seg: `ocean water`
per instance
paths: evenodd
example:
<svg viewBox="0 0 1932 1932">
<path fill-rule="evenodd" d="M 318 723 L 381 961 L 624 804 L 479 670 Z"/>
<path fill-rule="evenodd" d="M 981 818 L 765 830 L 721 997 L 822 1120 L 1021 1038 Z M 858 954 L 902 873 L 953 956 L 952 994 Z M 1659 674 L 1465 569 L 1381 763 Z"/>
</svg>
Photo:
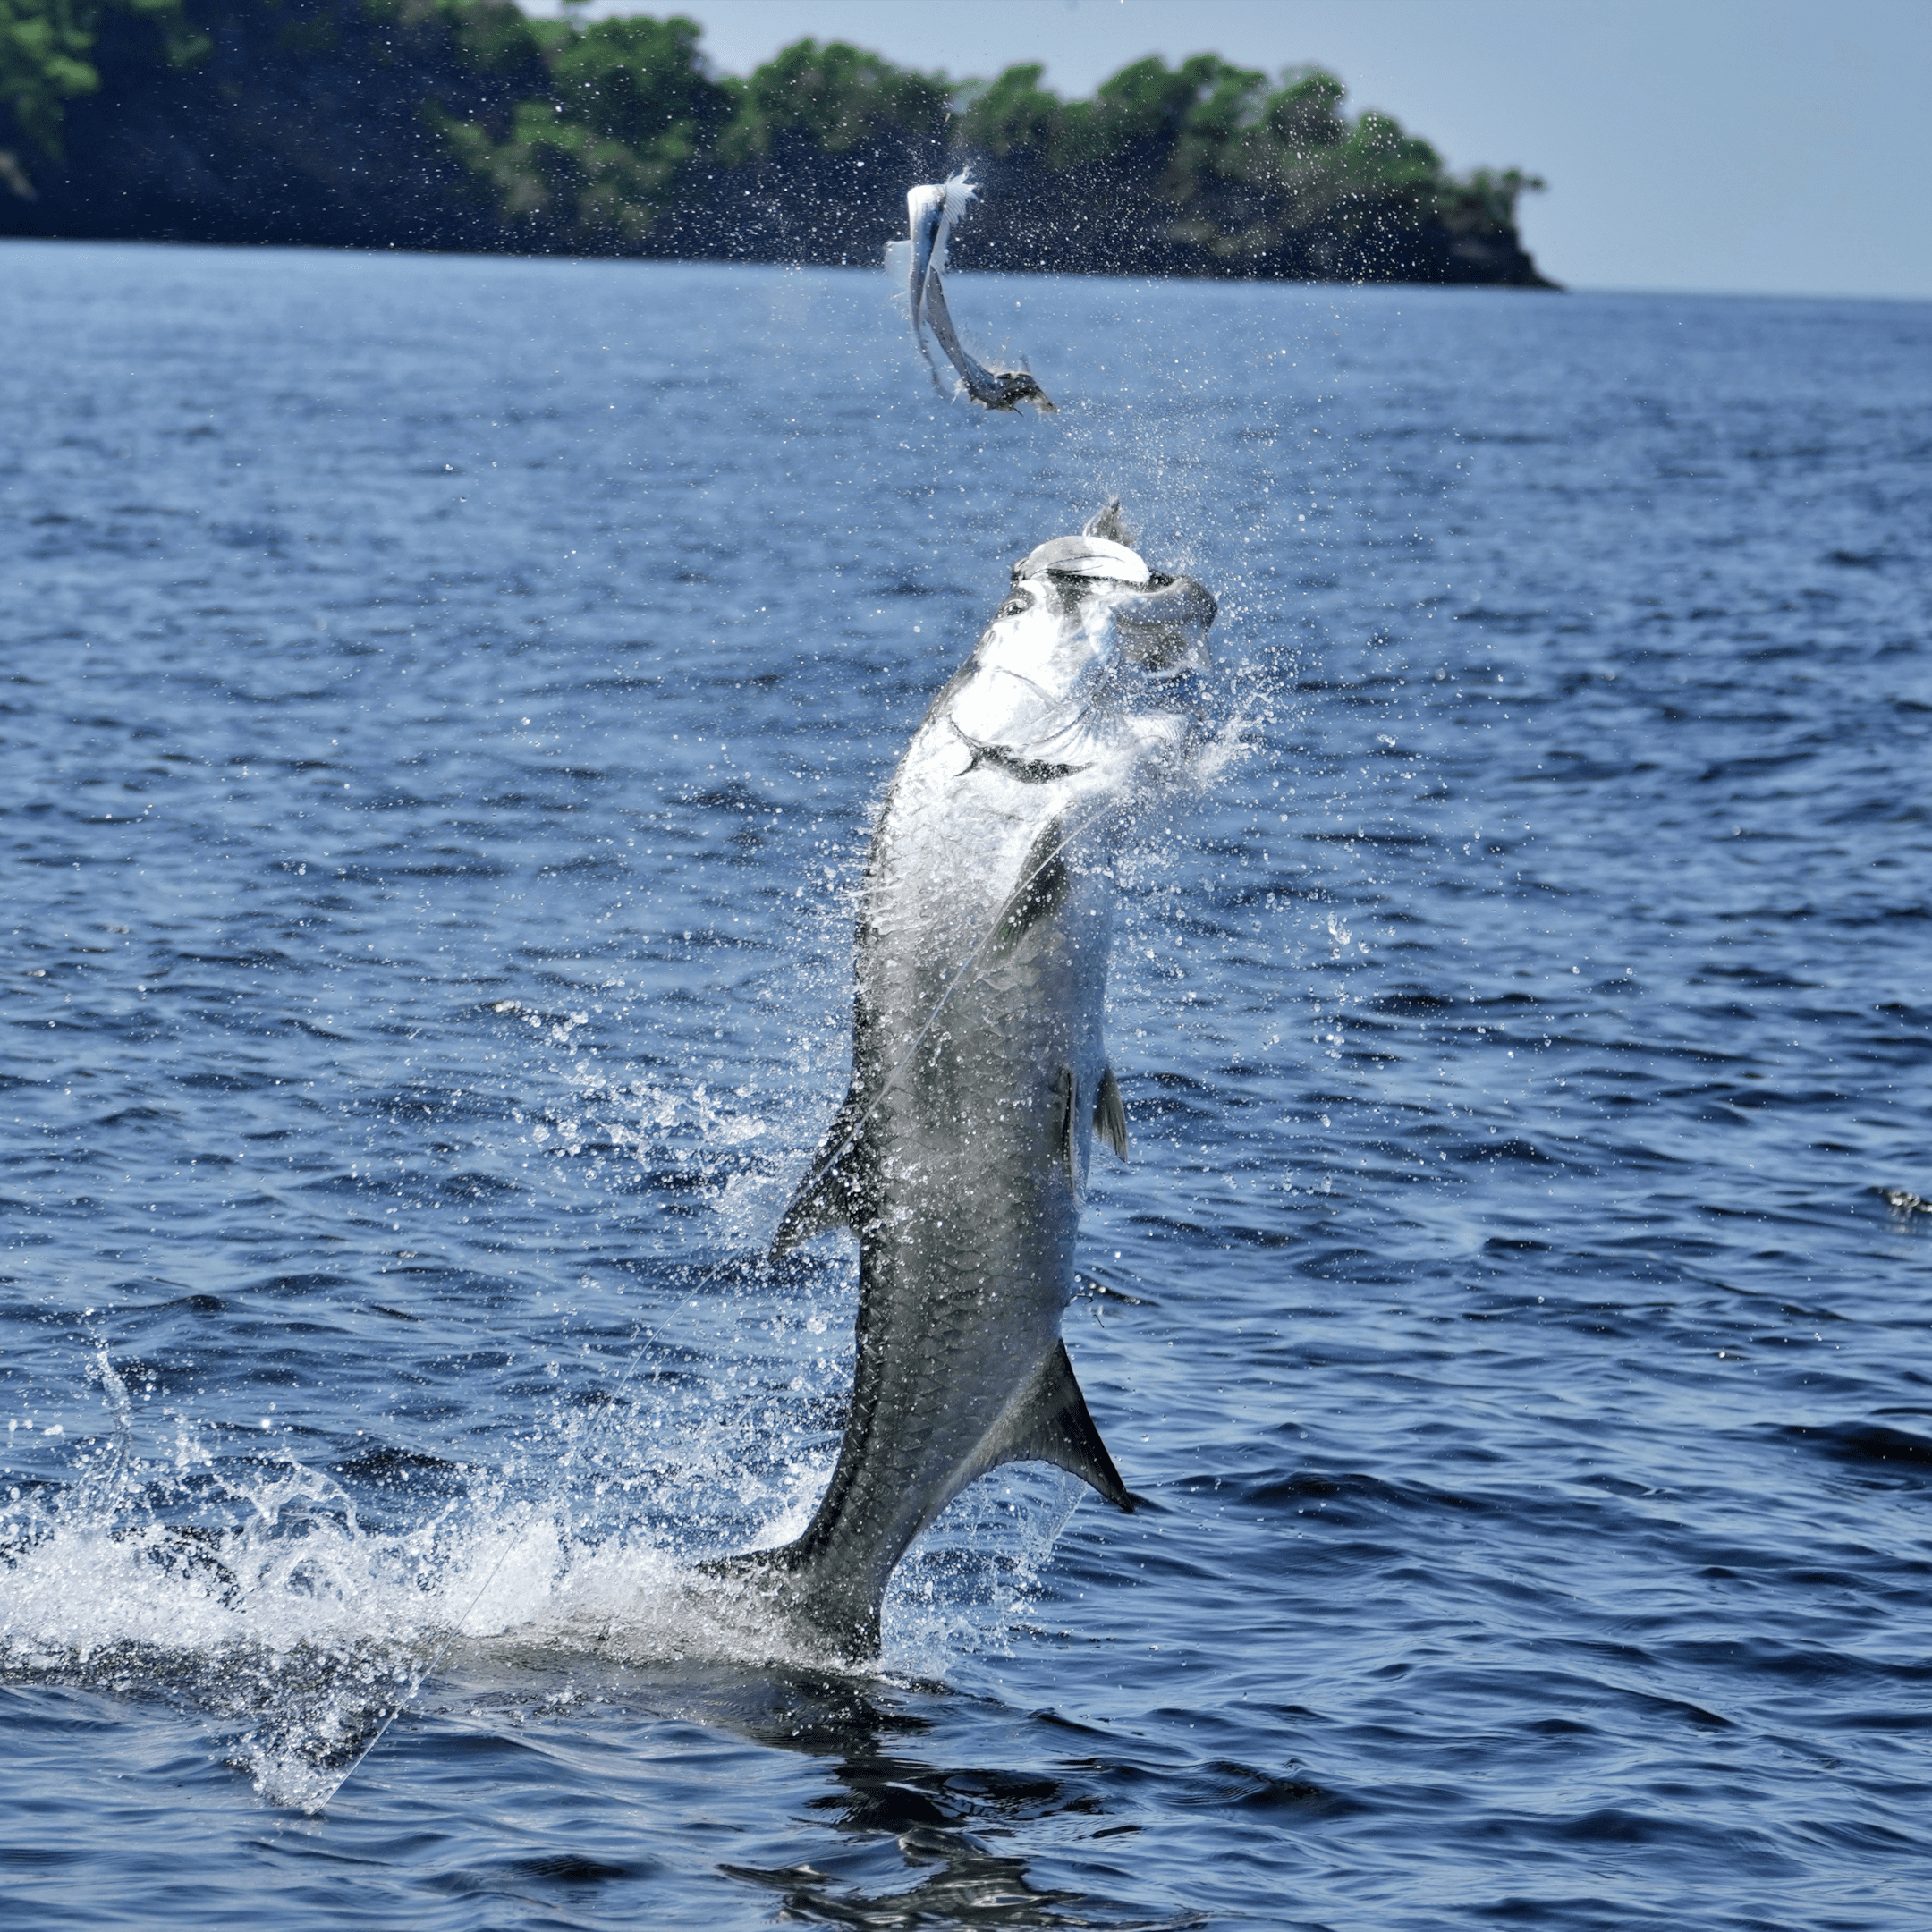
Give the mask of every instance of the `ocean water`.
<svg viewBox="0 0 1932 1932">
<path fill-rule="evenodd" d="M 1024 351 L 1061 413 L 992 419 L 936 396 L 874 274 L 13 243 L 0 246 L 0 848 L 6 1044 L 0 1058 L 0 1919 L 24 1926 L 623 1927 L 1922 1928 L 1932 1896 L 1932 307 L 958 276 L 953 307 L 979 349 Z M 761 1246 L 843 1088 L 852 905 L 867 826 L 899 749 L 998 600 L 1011 561 L 1120 492 L 1148 557 L 1217 591 L 1216 664 L 1242 748 L 1128 868 L 1108 1024 L 1137 1145 L 1128 1168 L 1097 1160 L 1068 1343 L 1103 1434 L 1149 1511 L 1121 1518 L 1052 1471 L 1006 1470 L 962 1497 L 901 1569 L 874 1665 L 829 1673 L 691 1580 L 695 1559 L 795 1530 L 830 1470 L 849 1373 L 856 1259 L 831 1239 L 773 1271 Z"/>
</svg>

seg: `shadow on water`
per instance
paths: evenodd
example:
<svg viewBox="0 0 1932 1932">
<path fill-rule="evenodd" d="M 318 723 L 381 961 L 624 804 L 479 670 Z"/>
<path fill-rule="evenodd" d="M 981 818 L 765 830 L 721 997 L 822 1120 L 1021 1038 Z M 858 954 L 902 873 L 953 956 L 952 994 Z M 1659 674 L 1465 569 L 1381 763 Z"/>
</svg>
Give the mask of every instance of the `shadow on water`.
<svg viewBox="0 0 1932 1932">
<path fill-rule="evenodd" d="M 284 1651 L 239 1643 L 209 1649 L 179 1648 L 141 1640 L 123 1640 L 94 1649 L 38 1654 L 17 1647 L 0 1656 L 0 1684 L 46 1687 L 103 1695 L 165 1710 L 197 1729 L 216 1728 L 223 1741 L 222 1759 L 230 1768 L 253 1777 L 264 1794 L 302 1809 L 317 1809 L 415 1695 L 422 1660 L 394 1644 L 365 1639 L 344 1646 L 301 1642 Z"/>
<path fill-rule="evenodd" d="M 815 1843 L 810 1857 L 773 1865 L 721 1860 L 716 1869 L 757 1893 L 778 1919 L 881 1928 L 913 1926 L 1106 1928 L 1112 1932 L 1151 1932 L 1206 1923 L 1197 1912 L 1151 1911 L 1128 1895 L 1039 1882 L 1032 1870 L 1041 1860 L 1004 1848 L 1021 1833 L 1074 1848 L 1140 1834 L 1111 1808 L 1102 1785 L 1115 1767 L 1076 1758 L 1024 1773 L 991 1765 L 936 1763 L 919 1754 L 920 1743 L 971 1731 L 970 1700 L 940 1685 L 912 1684 L 884 1690 L 873 1682 L 796 1667 L 661 1663 L 639 1665 L 593 1659 L 574 1661 L 568 1674 L 571 1704 L 630 1723 L 682 1728 L 813 1760 L 827 1777 L 795 1822 Z M 515 1723 L 556 1699 L 556 1664 L 531 1657 L 526 1667 L 486 1670 L 469 1659 L 447 1686 L 471 1719 Z M 1011 1748 L 1010 1715 L 987 1709 L 996 1734 Z"/>
</svg>

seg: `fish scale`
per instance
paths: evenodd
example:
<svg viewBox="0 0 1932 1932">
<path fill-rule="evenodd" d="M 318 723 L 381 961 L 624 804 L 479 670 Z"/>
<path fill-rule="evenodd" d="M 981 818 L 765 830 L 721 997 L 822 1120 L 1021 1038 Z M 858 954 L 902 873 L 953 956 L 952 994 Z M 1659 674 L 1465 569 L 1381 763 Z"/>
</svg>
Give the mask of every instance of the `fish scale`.
<svg viewBox="0 0 1932 1932">
<path fill-rule="evenodd" d="M 1051 539 L 1028 555 L 966 667 L 942 690 L 902 758 L 876 826 L 859 925 L 852 1089 L 775 1237 L 774 1252 L 843 1224 L 860 1244 L 854 1397 L 836 1468 L 813 1521 L 795 1543 L 710 1566 L 752 1589 L 842 1655 L 877 1648 L 880 1605 L 893 1570 L 922 1530 L 976 1477 L 1011 1461 L 1042 1460 L 1069 1469 L 1123 1509 L 1134 1506 L 1080 1394 L 1059 1331 L 1072 1292 L 1080 1198 L 1097 1121 L 1120 1153 L 1127 1138 L 1100 1029 L 1114 923 L 1112 858 L 1141 806 L 1183 779 L 1203 729 L 1176 674 L 1199 665 L 1215 600 L 1190 579 L 1155 578 L 1127 542 L 1115 501 L 1077 537 Z"/>
</svg>

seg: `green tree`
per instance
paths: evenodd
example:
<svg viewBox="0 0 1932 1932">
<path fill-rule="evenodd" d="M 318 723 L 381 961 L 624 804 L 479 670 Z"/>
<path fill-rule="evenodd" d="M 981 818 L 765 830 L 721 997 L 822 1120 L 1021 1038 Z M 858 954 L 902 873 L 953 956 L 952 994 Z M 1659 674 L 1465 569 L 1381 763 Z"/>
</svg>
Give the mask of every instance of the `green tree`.
<svg viewBox="0 0 1932 1932">
<path fill-rule="evenodd" d="M 727 81 L 736 99 L 737 114 L 719 143 L 718 158 L 728 165 L 768 156 L 787 136 L 827 154 L 842 154 L 895 130 L 920 137 L 940 133 L 947 120 L 951 89 L 944 76 L 900 69 L 881 57 L 841 42 L 819 43 L 809 38 L 786 47 L 744 81 Z"/>
<path fill-rule="evenodd" d="M 1519 199 L 1525 192 L 1543 191 L 1546 185 L 1542 178 L 1514 168 L 1500 171 L 1478 168 L 1463 180 L 1447 180 L 1437 192 L 1438 211 L 1453 233 L 1490 233 L 1514 226 Z"/>
<path fill-rule="evenodd" d="M 465 64 L 477 72 L 493 76 L 528 78 L 541 63 L 543 47 L 569 30 L 562 21 L 530 19 L 512 0 L 436 0 L 436 12 L 451 30 Z M 386 0 L 399 19 L 418 9 L 408 0 Z M 363 0 L 373 12 L 382 0 Z"/>
<path fill-rule="evenodd" d="M 1316 66 L 1286 71 L 1283 87 L 1265 103 L 1259 123 L 1273 144 L 1284 153 L 1304 160 L 1345 141 L 1349 130 L 1339 108 L 1347 93 L 1344 84 L 1335 74 Z"/>
<path fill-rule="evenodd" d="M 297 182 L 355 177 L 366 145 L 371 167 L 391 171 L 405 228 L 479 244 L 646 252 L 784 248 L 852 259 L 872 246 L 884 174 L 940 165 L 945 149 L 998 165 L 1007 230 L 982 220 L 974 232 L 1033 262 L 1054 236 L 1088 267 L 1278 274 L 1535 275 L 1514 235 L 1518 199 L 1543 183 L 1516 170 L 1453 174 L 1432 147 L 1385 113 L 1346 114 L 1343 83 L 1326 69 L 1302 65 L 1271 78 L 1210 54 L 1139 60 L 1109 77 L 1088 100 L 1064 101 L 1046 86 L 1039 64 L 1010 65 L 988 82 L 911 71 L 843 42 L 796 41 L 744 80 L 718 80 L 708 67 L 693 21 L 647 17 L 531 19 L 512 0 L 0 0 L 0 184 L 32 194 L 23 161 L 58 159 L 68 105 L 100 89 L 96 36 L 111 12 L 153 24 L 114 38 L 114 87 L 182 121 L 214 178 L 240 182 L 258 148 L 298 159 Z M 109 205 L 148 163 L 131 153 L 122 168 L 100 107 L 90 108 L 92 185 L 72 189 Z M 313 74 L 320 99 L 363 101 L 369 112 L 310 141 L 290 108 Z M 212 45 L 193 22 L 219 37 L 219 58 L 204 82 L 167 83 L 147 67 L 184 67 Z M 459 168 L 420 188 L 420 131 L 427 123 Z M 878 175 L 821 163 L 877 157 Z M 768 192 L 780 174 L 801 183 L 795 197 Z"/>
<path fill-rule="evenodd" d="M 28 144 L 48 159 L 62 157 L 65 103 L 97 90 L 100 77 L 90 57 L 102 13 L 109 6 L 158 20 L 170 30 L 165 42 L 169 57 L 179 64 L 193 57 L 202 42 L 182 20 L 181 0 L 0 0 L 0 109 Z M 0 120 L 0 139 L 4 139 L 5 123 Z"/>
<path fill-rule="evenodd" d="M 1055 148 L 1060 138 L 1064 106 L 1057 96 L 1039 84 L 1045 69 L 1039 63 L 1009 66 L 993 82 L 964 82 L 957 97 L 960 137 L 966 148 L 1004 158 L 1019 151 L 1043 157 Z"/>
<path fill-rule="evenodd" d="M 1263 72 L 1239 68 L 1213 56 L 1196 56 L 1183 66 L 1182 74 L 1191 82 L 1191 96 L 1180 116 L 1173 153 L 1160 188 L 1166 199 L 1182 208 L 1195 202 L 1229 174 L 1229 157 L 1239 154 L 1261 119 L 1268 78 Z"/>
<path fill-rule="evenodd" d="M 1123 69 L 1101 84 L 1093 100 L 1071 102 L 1064 110 L 1061 138 L 1053 158 L 1055 165 L 1065 166 L 1114 158 L 1137 143 L 1152 143 L 1176 136 L 1182 117 L 1196 97 L 1199 83 L 1195 71 L 1214 56 L 1195 56 L 1177 70 L 1169 70 L 1159 56 L 1150 56 Z"/>
<path fill-rule="evenodd" d="M 0 0 L 0 103 L 25 139 L 47 157 L 59 156 L 65 102 L 98 88 L 98 73 L 88 57 L 92 49 L 94 7 L 71 0 Z"/>
<path fill-rule="evenodd" d="M 573 242 L 594 244 L 635 242 L 651 232 L 674 195 L 682 169 L 711 142 L 731 113 L 732 96 L 705 72 L 698 50 L 701 30 L 690 19 L 613 18 L 585 25 L 572 21 L 524 21 L 516 15 L 542 65 L 542 92 L 515 105 L 506 139 L 499 140 L 476 123 L 442 114 L 439 123 L 453 152 L 489 190 L 502 212 L 515 223 L 544 218 Z M 476 55 L 509 67 L 523 56 L 513 27 L 498 16 L 468 20 L 462 30 Z M 462 11 L 482 17 L 483 6 Z"/>
</svg>

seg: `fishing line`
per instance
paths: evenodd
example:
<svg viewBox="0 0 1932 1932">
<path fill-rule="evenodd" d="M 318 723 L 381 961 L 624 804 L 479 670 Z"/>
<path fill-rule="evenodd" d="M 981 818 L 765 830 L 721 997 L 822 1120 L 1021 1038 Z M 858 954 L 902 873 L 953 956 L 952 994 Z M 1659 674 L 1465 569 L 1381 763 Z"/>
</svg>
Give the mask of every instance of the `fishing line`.
<svg viewBox="0 0 1932 1932">
<path fill-rule="evenodd" d="M 918 1053 L 953 994 L 974 969 L 1004 922 L 1041 875 L 1086 831 L 1122 808 L 1111 801 L 1075 826 L 1019 883 L 993 916 L 982 936 L 942 992 L 928 1020 L 889 1072 L 875 1097 L 833 1149 L 813 1168 L 797 1192 L 802 1196 L 815 1187 L 845 1151 Z M 511 1546 L 507 1541 L 469 1604 L 410 1691 L 395 1704 L 367 1743 L 333 1784 L 321 1802 L 331 1803 L 427 1681 L 437 1673 L 509 1555 Z M 606 1409 L 605 1422 L 613 1413 L 644 1351 L 641 1343 L 636 1347 Z"/>
<path fill-rule="evenodd" d="M 875 1095 L 836 1143 L 817 1163 L 793 1194 L 794 1200 L 809 1195 L 837 1163 L 917 1055 L 953 996 L 975 968 L 1001 929 L 1040 877 L 1089 829 L 1126 809 L 1117 798 L 1098 807 L 1065 833 L 1060 841 L 1022 877 L 993 914 L 981 936 L 942 990 L 928 1019 L 886 1075 Z M 418 1682 L 398 1703 L 329 1791 L 324 1805 L 335 1798 L 426 1682 L 442 1665 L 510 1553 L 507 1544 Z M 641 1343 L 633 1352 L 606 1409 L 605 1421 L 612 1415 L 644 1351 Z"/>
<path fill-rule="evenodd" d="M 439 1670 L 478 1605 L 492 1585 L 512 1549 L 513 1538 L 506 1539 L 496 1560 L 461 1616 L 451 1628 L 438 1650 L 403 1698 L 398 1700 L 370 1739 L 329 1789 L 322 1801 L 324 1806 L 332 1801 L 420 1689 Z M 602 1428 L 614 1411 L 644 1351 L 641 1341 L 635 1348 L 596 1428 Z M 641 1319 L 633 1332 L 633 1340 L 642 1327 Z"/>
</svg>

